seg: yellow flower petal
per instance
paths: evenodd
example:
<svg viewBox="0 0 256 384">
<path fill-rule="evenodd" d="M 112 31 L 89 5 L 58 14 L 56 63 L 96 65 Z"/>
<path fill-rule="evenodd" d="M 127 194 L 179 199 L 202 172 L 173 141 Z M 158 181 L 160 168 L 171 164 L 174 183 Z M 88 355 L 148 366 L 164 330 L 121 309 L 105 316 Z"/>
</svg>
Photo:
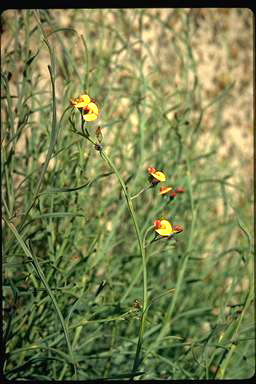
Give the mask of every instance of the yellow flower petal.
<svg viewBox="0 0 256 384">
<path fill-rule="evenodd" d="M 85 107 L 85 109 L 83 111 L 83 119 L 88 122 L 93 121 L 95 121 L 99 116 L 99 109 L 97 105 L 95 103 L 91 102 Z"/>
<path fill-rule="evenodd" d="M 70 100 L 71 105 L 76 108 L 79 109 L 83 109 L 83 119 L 88 122 L 93 121 L 95 121 L 99 116 L 99 108 L 91 99 L 87 94 L 82 94 L 79 98 L 73 99 Z"/>
<path fill-rule="evenodd" d="M 162 236 L 170 236 L 173 232 L 172 226 L 169 221 L 165 220 L 161 220 L 161 227 L 159 229 L 155 229 L 156 232 Z"/>
<path fill-rule="evenodd" d="M 85 102 L 86 104 L 86 105 L 90 103 L 91 100 L 89 96 L 85 94 L 86 95 L 81 95 L 80 97 L 81 101 Z"/>
<path fill-rule="evenodd" d="M 75 104 L 74 105 L 75 108 L 83 108 L 87 106 L 89 104 L 83 101 L 80 102 L 78 102 Z"/>
<path fill-rule="evenodd" d="M 81 95 L 79 98 L 75 99 L 71 99 L 70 101 L 71 103 L 74 107 L 79 109 L 82 108 L 86 107 L 90 102 L 91 100 L 89 96 L 84 94 L 85 95 Z"/>
<path fill-rule="evenodd" d="M 172 187 L 160 187 L 160 194 L 163 195 L 171 191 L 172 189 Z"/>
<path fill-rule="evenodd" d="M 160 181 L 165 181 L 166 179 L 166 177 L 164 173 L 160 171 L 156 171 L 156 172 L 150 174 L 154 177 L 154 178 Z"/>
<path fill-rule="evenodd" d="M 83 119 L 88 122 L 93 121 L 94 121 L 98 118 L 98 114 L 92 113 L 88 113 L 83 115 Z"/>
<path fill-rule="evenodd" d="M 89 108 L 91 114 L 92 112 L 99 115 L 99 109 L 97 105 L 95 103 L 91 102 L 86 106 Z"/>
</svg>

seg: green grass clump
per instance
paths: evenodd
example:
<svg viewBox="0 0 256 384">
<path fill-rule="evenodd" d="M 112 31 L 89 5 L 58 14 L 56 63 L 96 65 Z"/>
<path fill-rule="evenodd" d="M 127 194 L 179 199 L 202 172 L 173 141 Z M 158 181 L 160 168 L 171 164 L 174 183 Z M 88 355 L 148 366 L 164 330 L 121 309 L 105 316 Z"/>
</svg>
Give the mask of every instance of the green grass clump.
<svg viewBox="0 0 256 384">
<path fill-rule="evenodd" d="M 160 17 L 157 10 L 78 10 L 7 11 L 2 14 L 3 29 L 7 35 L 2 50 L 2 89 L 1 93 L 2 149 L 2 210 L 4 334 L 4 373 L 7 380 L 136 379 L 241 379 L 251 377 L 254 372 L 253 273 L 253 244 L 250 208 L 252 203 L 248 189 L 231 181 L 235 171 L 218 159 L 219 133 L 222 122 L 220 112 L 233 84 L 228 84 L 215 98 L 206 101 L 201 98 L 202 82 L 190 43 L 191 14 L 183 10 L 166 10 L 166 20 Z M 100 108 L 100 120 L 85 124 L 82 132 L 80 112 L 70 106 L 70 99 L 89 94 Z M 140 193 L 148 184 L 148 166 L 164 171 L 168 179 L 162 185 L 182 188 L 186 191 L 172 200 L 159 194 L 159 185 Z M 153 222 L 158 219 L 167 219 L 174 225 L 180 225 L 185 229 L 171 239 L 155 237 Z M 206 129 L 202 118 L 209 108 L 213 108 L 217 117 L 209 145 L 204 151 L 198 144 Z M 155 32 L 156 50 L 143 37 L 150 25 Z M 181 27 L 179 34 L 170 26 L 172 18 L 178 18 Z M 177 84 L 171 58 L 180 64 Z M 169 45 L 162 57 L 161 45 Z"/>
</svg>

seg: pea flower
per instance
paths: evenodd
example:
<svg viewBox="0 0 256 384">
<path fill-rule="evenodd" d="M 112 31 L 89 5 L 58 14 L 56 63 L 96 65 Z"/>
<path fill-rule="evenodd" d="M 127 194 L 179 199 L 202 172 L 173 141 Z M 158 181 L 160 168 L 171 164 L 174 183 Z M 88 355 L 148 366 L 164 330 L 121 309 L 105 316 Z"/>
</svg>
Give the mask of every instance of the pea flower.
<svg viewBox="0 0 256 384">
<path fill-rule="evenodd" d="M 148 172 L 150 176 L 150 181 L 152 185 L 156 185 L 157 183 L 162 182 L 166 180 L 166 175 L 162 172 L 160 171 L 156 171 L 156 169 L 152 167 L 149 167 L 148 170 Z"/>
<path fill-rule="evenodd" d="M 161 236 L 170 236 L 176 233 L 179 233 L 183 231 L 183 227 L 180 225 L 172 226 L 170 222 L 167 220 L 155 220 L 154 222 L 154 226 L 155 232 L 156 232 Z"/>
<path fill-rule="evenodd" d="M 176 196 L 176 192 L 171 190 L 173 189 L 170 187 L 160 187 L 160 194 L 162 195 L 166 195 L 168 192 L 170 200 L 172 201 Z"/>
<path fill-rule="evenodd" d="M 86 122 L 95 121 L 99 116 L 99 108 L 96 104 L 94 100 L 91 100 L 91 99 L 88 95 L 84 94 L 79 97 L 79 98 L 70 100 L 71 105 L 80 110 L 81 110 L 83 118 Z"/>
<path fill-rule="evenodd" d="M 81 95 L 79 98 L 73 99 L 70 100 L 71 105 L 78 109 L 80 109 L 86 107 L 91 101 L 90 97 L 87 95 Z"/>
<path fill-rule="evenodd" d="M 175 190 L 176 193 L 184 193 L 185 191 L 186 190 L 182 187 L 176 187 Z"/>
<path fill-rule="evenodd" d="M 177 193 L 181 193 L 185 192 L 185 189 L 182 187 L 178 187 L 174 189 L 174 192 L 171 187 L 160 187 L 160 194 L 163 195 L 167 195 L 165 194 L 169 193 L 169 196 L 171 201 L 176 197 Z"/>
<path fill-rule="evenodd" d="M 96 120 L 99 116 L 99 109 L 97 105 L 93 102 L 90 102 L 87 106 L 83 108 L 83 119 L 88 122 Z"/>
<path fill-rule="evenodd" d="M 160 194 L 163 195 L 167 193 L 172 191 L 172 187 L 160 187 Z"/>
</svg>

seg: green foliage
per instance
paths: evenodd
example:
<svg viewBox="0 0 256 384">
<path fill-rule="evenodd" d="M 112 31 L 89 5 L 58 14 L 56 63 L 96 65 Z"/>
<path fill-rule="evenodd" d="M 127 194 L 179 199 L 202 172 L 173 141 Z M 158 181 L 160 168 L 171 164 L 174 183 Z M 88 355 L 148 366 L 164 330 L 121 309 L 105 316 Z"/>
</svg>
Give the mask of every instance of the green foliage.
<svg viewBox="0 0 256 384">
<path fill-rule="evenodd" d="M 7 11 L 2 14 L 3 29 L 8 31 L 8 43 L 2 50 L 2 89 L 1 93 L 2 149 L 1 175 L 2 179 L 2 208 L 4 335 L 5 354 L 4 373 L 7 380 L 57 380 L 113 378 L 128 379 L 133 375 L 137 379 L 247 379 L 254 373 L 253 274 L 253 251 L 251 201 L 248 189 L 229 181 L 235 170 L 218 160 L 219 133 L 222 122 L 220 110 L 234 83 L 229 84 L 214 98 L 206 101 L 201 99 L 202 82 L 190 42 L 190 14 L 178 9 L 173 12 L 183 26 L 178 34 L 155 12 L 148 10 L 64 10 L 69 23 L 64 27 L 59 21 L 64 11 Z M 92 143 L 73 132 L 74 126 L 80 133 L 80 113 L 69 105 L 69 100 L 85 93 L 95 99 L 101 111 L 100 122 L 86 124 L 92 142 L 96 142 L 96 126 L 101 125 L 104 151 L 112 160 L 121 178 Z M 140 190 L 147 187 L 148 166 L 164 171 L 167 177 L 166 185 L 186 188 L 172 201 L 160 194 L 158 185 L 139 195 Z M 153 221 L 164 218 L 185 228 L 172 240 L 164 238 L 154 241 Z M 147 312 L 140 354 L 135 358 L 145 296 L 145 270 L 138 241 L 146 232 Z M 216 111 L 216 126 L 208 147 L 204 150 L 197 144 L 205 131 L 203 116 L 210 107 Z M 153 23 L 152 30 L 161 32 L 155 37 L 159 44 L 169 44 L 163 60 L 143 37 L 149 23 Z M 180 61 L 178 86 L 169 61 L 174 56 Z M 139 230 L 137 238 L 128 198 L 137 195 L 132 201 Z"/>
</svg>

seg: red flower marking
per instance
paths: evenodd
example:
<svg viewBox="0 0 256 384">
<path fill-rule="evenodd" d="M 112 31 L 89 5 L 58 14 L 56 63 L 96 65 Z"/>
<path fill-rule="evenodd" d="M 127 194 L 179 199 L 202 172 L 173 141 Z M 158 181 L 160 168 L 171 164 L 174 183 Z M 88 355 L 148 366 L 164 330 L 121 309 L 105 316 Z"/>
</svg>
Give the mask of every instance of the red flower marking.
<svg viewBox="0 0 256 384">
<path fill-rule="evenodd" d="M 156 229 L 160 229 L 161 227 L 161 221 L 159 220 L 155 220 L 154 223 L 154 228 Z"/>
<path fill-rule="evenodd" d="M 156 171 L 157 170 L 153 167 L 148 167 L 147 172 L 148 170 L 148 173 L 152 174 L 150 173 L 155 173 Z"/>
</svg>

